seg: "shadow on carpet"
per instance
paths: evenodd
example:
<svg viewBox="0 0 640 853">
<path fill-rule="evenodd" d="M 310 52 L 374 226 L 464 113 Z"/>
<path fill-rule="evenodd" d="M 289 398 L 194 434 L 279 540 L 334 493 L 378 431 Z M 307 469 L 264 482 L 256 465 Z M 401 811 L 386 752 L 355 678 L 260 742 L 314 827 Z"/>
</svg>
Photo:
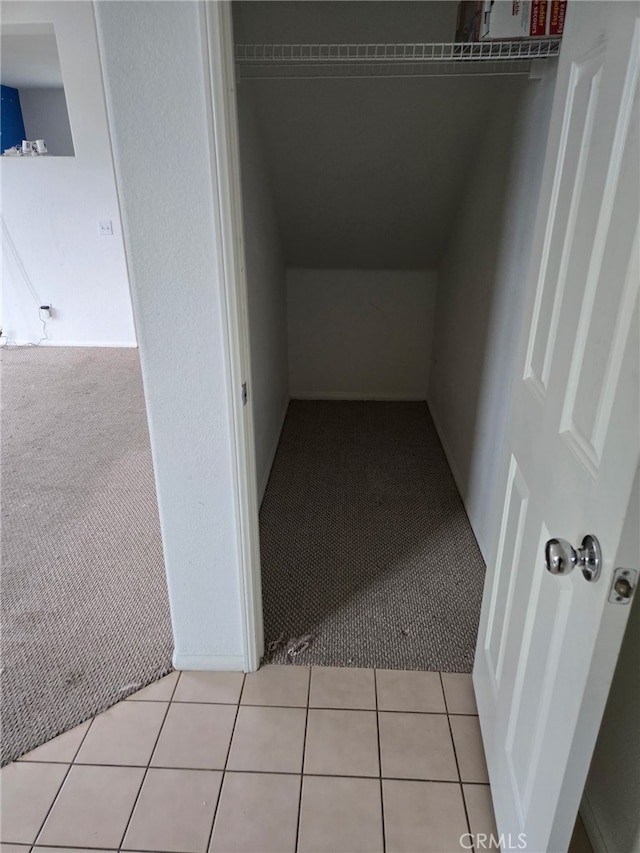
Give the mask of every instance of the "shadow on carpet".
<svg viewBox="0 0 640 853">
<path fill-rule="evenodd" d="M 266 644 L 277 647 L 266 657 L 273 663 L 287 663 L 287 643 L 309 634 L 312 642 L 293 661 L 302 664 L 468 672 L 472 670 L 485 573 L 484 563 L 426 404 L 418 402 L 348 402 L 292 400 L 260 513 L 262 577 Z"/>
<path fill-rule="evenodd" d="M 26 348 L 1 351 L 2 385 L 2 764 L 9 762 L 104 709 L 171 670 L 172 639 L 153 472 L 137 349 Z"/>
</svg>

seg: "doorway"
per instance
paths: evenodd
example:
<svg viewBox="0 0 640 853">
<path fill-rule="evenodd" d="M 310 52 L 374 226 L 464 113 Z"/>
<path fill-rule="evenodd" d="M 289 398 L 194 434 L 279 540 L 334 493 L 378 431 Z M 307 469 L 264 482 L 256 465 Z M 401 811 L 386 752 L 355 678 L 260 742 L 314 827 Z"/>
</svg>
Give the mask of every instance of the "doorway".
<svg viewBox="0 0 640 853">
<path fill-rule="evenodd" d="M 277 62 L 269 45 L 286 43 L 451 42 L 455 39 L 455 4 L 317 4 L 238 3 L 233 7 L 251 379 L 249 389 L 255 435 L 256 490 L 262 503 L 260 534 L 266 659 L 285 662 L 290 647 L 305 646 L 296 662 L 471 672 L 486 561 L 496 549 L 492 536 L 501 499 L 502 443 L 508 410 L 510 377 L 517 345 L 526 251 L 536 206 L 536 179 L 546 138 L 556 70 L 553 57 L 532 80 L 529 60 L 505 65 L 393 66 L 373 62 L 363 66 Z"/>
</svg>

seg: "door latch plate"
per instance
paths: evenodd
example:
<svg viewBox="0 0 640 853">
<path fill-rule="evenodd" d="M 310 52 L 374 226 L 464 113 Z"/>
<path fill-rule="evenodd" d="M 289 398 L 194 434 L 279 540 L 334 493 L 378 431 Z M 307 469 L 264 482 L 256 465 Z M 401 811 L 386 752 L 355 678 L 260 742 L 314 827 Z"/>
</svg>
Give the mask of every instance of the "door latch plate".
<svg viewBox="0 0 640 853">
<path fill-rule="evenodd" d="M 638 573 L 636 569 L 621 568 L 615 569 L 609 597 L 609 602 L 624 605 L 629 604 L 633 597 L 637 582 Z"/>
</svg>

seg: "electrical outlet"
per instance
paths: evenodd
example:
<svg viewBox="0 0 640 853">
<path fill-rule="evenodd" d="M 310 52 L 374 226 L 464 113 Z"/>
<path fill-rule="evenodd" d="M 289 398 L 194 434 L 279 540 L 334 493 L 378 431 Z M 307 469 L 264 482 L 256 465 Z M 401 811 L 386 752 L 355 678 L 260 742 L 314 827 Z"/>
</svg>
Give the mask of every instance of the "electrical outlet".
<svg viewBox="0 0 640 853">
<path fill-rule="evenodd" d="M 105 236 L 109 236 L 113 235 L 113 225 L 111 220 L 98 220 L 98 234 Z"/>
<path fill-rule="evenodd" d="M 42 320 L 47 320 L 51 319 L 52 313 L 52 308 L 51 304 L 42 304 L 39 308 L 39 315 Z"/>
</svg>

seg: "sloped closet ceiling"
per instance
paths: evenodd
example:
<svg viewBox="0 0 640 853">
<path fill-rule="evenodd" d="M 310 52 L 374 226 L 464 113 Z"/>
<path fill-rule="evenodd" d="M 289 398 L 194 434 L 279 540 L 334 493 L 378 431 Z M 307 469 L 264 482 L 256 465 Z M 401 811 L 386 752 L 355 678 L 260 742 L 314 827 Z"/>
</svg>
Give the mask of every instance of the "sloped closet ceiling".
<svg viewBox="0 0 640 853">
<path fill-rule="evenodd" d="M 505 92 L 516 98 L 527 83 L 519 78 L 435 78 L 242 80 L 240 97 L 250 97 L 256 110 L 259 131 L 268 156 L 281 238 L 288 266 L 320 268 L 434 268 L 438 267 L 465 185 L 470 176 L 495 96 Z M 233 5 L 236 42 L 261 43 L 451 41 L 455 28 L 455 2 L 241 2 Z"/>
</svg>

